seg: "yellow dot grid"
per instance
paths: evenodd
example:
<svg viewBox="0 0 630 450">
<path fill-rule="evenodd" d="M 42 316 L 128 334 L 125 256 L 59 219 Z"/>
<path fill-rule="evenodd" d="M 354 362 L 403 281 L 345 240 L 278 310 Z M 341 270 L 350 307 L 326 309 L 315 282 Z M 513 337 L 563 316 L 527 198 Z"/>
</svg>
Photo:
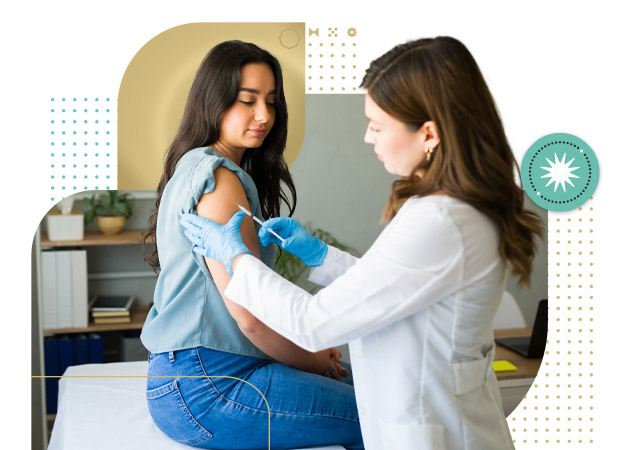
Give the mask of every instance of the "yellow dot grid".
<svg viewBox="0 0 630 450">
<path fill-rule="evenodd" d="M 359 38 L 361 30 L 355 26 L 348 25 L 316 26 L 308 25 L 309 30 L 305 48 L 306 74 L 306 94 L 355 93 L 360 91 L 359 85 L 362 79 L 359 67 Z"/>
<path fill-rule="evenodd" d="M 516 448 L 548 444 L 552 447 L 558 444 L 593 444 L 595 407 L 594 402 L 595 379 L 594 346 L 596 342 L 595 325 L 595 299 L 593 289 L 595 284 L 594 249 L 596 243 L 594 202 L 592 198 L 576 210 L 560 213 L 548 212 L 548 273 L 549 317 L 547 347 L 539 372 L 531 388 L 522 402 L 508 418 L 508 423 Z"/>
<path fill-rule="evenodd" d="M 49 128 L 48 156 L 47 160 L 50 201 L 55 204 L 64 198 L 81 191 L 115 189 L 117 184 L 117 128 L 116 109 L 117 101 L 115 96 L 98 97 L 60 96 L 48 98 Z"/>
</svg>

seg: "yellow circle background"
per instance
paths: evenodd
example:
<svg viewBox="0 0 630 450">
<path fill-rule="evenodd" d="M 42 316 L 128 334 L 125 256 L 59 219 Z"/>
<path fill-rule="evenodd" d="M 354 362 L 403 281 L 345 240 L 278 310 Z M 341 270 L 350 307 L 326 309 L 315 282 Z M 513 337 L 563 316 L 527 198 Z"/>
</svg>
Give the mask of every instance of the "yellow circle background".
<svg viewBox="0 0 630 450">
<path fill-rule="evenodd" d="M 303 143 L 305 127 L 305 92 L 304 23 L 192 23 L 172 28 L 153 38 L 139 50 L 127 67 L 120 86 L 118 102 L 118 190 L 155 190 L 162 172 L 164 153 L 174 137 L 181 120 L 186 100 L 196 71 L 203 58 L 212 47 L 221 42 L 234 39 L 251 42 L 269 51 L 280 61 L 283 71 L 285 95 L 289 112 L 289 131 L 285 157 L 289 166 L 295 161 Z M 285 39 L 289 32 L 296 45 L 289 48 L 281 40 L 284 31 Z"/>
</svg>

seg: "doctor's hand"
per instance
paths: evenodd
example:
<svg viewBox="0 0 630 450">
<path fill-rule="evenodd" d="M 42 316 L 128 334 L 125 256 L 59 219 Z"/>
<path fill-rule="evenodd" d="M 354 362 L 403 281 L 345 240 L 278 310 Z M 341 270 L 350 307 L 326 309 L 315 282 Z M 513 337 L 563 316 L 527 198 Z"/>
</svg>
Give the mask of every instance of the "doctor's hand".
<svg viewBox="0 0 630 450">
<path fill-rule="evenodd" d="M 265 247 L 271 242 L 275 243 L 283 249 L 293 254 L 299 258 L 307 265 L 313 267 L 320 266 L 324 260 L 328 249 L 327 244 L 312 235 L 301 225 L 295 219 L 283 217 L 270 219 L 264 222 L 258 233 L 261 242 Z M 284 243 L 267 230 L 271 229 L 284 238 Z"/>
<path fill-rule="evenodd" d="M 243 219 L 244 213 L 240 211 L 234 214 L 227 224 L 221 225 L 212 221 L 193 214 L 182 214 L 180 224 L 185 228 L 184 232 L 186 236 L 192 243 L 194 252 L 207 257 L 218 261 L 224 264 L 227 272 L 231 277 L 233 274 L 231 268 L 232 259 L 236 256 L 243 253 L 250 253 L 248 248 L 244 244 L 241 236 L 239 227 Z"/>
</svg>

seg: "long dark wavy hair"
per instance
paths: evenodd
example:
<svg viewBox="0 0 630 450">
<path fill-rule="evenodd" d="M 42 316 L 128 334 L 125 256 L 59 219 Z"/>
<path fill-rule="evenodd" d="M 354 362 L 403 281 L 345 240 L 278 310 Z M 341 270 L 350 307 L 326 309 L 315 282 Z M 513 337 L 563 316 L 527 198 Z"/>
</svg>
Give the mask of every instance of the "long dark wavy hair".
<svg viewBox="0 0 630 450">
<path fill-rule="evenodd" d="M 267 64 L 271 69 L 275 77 L 275 123 L 260 147 L 246 150 L 239 165 L 252 177 L 257 189 L 264 219 L 280 215 L 281 200 L 289 209 L 289 215 L 294 214 L 296 199 L 296 191 L 284 155 L 288 131 L 288 113 L 284 93 L 282 71 L 279 61 L 267 51 L 251 43 L 239 41 L 226 41 L 212 48 L 203 60 L 198 69 L 191 88 L 180 125 L 175 137 L 165 155 L 164 170 L 158 185 L 156 204 L 149 219 L 149 228 L 143 236 L 145 260 L 157 272 L 160 266 L 158 256 L 156 230 L 158 213 L 163 191 L 174 172 L 176 164 L 185 153 L 199 147 L 211 146 L 219 140 L 221 120 L 226 112 L 236 102 L 241 82 L 241 69 L 247 64 Z M 155 245 L 148 247 L 147 241 L 150 237 Z M 288 189 L 288 194 L 283 190 L 282 184 Z"/>
<path fill-rule="evenodd" d="M 523 191 L 515 182 L 517 163 L 513 155 L 494 101 L 477 64 L 467 48 L 459 41 L 451 37 L 438 37 L 412 41 L 397 46 L 372 62 L 367 70 L 361 85 L 380 108 L 415 131 L 428 121 L 434 121 L 441 142 L 434 150 L 430 159 L 423 159 L 412 173 L 423 173 L 423 176 L 413 175 L 395 181 L 383 214 L 384 221 L 390 221 L 407 199 L 413 196 L 427 196 L 439 190 L 450 196 L 464 201 L 488 216 L 497 224 L 499 231 L 499 252 L 503 261 L 511 264 L 513 274 L 519 277 L 519 285 L 528 285 L 535 251 L 535 235 L 542 235 L 542 221 L 536 214 L 523 208 Z"/>
</svg>

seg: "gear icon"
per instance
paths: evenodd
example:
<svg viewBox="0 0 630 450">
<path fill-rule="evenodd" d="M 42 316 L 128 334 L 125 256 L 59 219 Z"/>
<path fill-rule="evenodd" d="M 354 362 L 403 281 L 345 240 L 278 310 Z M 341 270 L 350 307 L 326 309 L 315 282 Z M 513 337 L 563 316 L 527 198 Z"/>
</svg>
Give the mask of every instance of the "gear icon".
<svg viewBox="0 0 630 450">
<path fill-rule="evenodd" d="M 347 31 L 348 36 L 351 37 L 355 37 L 357 33 L 357 31 L 354 27 L 350 27 Z"/>
</svg>

